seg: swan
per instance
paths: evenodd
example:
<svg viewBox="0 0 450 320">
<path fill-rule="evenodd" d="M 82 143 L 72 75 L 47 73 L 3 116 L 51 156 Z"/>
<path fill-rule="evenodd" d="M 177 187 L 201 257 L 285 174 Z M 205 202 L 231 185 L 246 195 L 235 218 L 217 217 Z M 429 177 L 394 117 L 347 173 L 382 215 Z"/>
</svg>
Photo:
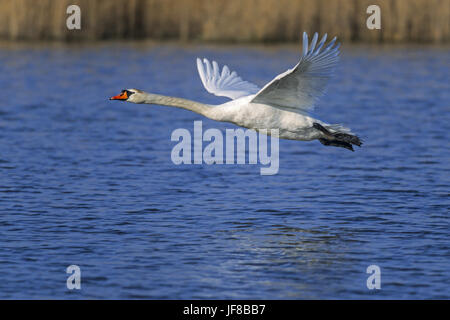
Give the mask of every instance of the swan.
<svg viewBox="0 0 450 320">
<path fill-rule="evenodd" d="M 354 152 L 353 145 L 361 146 L 362 142 L 359 137 L 351 133 L 350 129 L 338 124 L 328 124 L 312 117 L 309 112 L 313 110 L 316 101 L 324 92 L 327 83 L 339 58 L 339 45 L 335 37 L 325 45 L 327 33 L 319 40 L 316 32 L 308 46 L 308 35 L 304 31 L 302 54 L 299 62 L 292 68 L 280 74 L 262 88 L 239 77 L 235 71 L 231 72 L 226 65 L 220 70 L 218 63 L 214 61 L 210 63 L 207 59 L 196 59 L 198 71 L 202 84 L 208 92 L 215 95 L 230 98 L 231 101 L 215 106 L 180 98 L 145 92 L 137 89 L 126 89 L 109 99 L 129 102 L 162 105 L 187 109 L 213 120 L 233 123 L 239 126 L 265 133 L 278 128 L 279 138 L 285 139 L 306 141 L 317 140 L 326 146 L 342 147 Z"/>
</svg>

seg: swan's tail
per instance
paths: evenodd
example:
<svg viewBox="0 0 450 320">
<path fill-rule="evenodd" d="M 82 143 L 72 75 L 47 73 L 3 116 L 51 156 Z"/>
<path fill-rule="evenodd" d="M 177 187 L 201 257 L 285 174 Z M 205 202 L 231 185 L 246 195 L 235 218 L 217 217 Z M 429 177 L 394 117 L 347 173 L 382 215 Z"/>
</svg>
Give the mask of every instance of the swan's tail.
<svg viewBox="0 0 450 320">
<path fill-rule="evenodd" d="M 322 144 L 328 146 L 332 146 L 345 148 L 349 150 L 354 151 L 352 144 L 361 147 L 363 141 L 359 137 L 351 133 L 349 129 L 339 125 L 328 125 L 325 127 L 318 123 L 314 123 L 312 126 L 323 133 L 323 137 L 319 139 Z"/>
</svg>

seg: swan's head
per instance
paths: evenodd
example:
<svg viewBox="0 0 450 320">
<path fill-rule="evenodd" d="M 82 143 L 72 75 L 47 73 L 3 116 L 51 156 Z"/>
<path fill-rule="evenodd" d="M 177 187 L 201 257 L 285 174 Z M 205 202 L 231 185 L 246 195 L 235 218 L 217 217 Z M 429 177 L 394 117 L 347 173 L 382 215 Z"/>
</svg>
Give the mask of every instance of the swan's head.
<svg viewBox="0 0 450 320">
<path fill-rule="evenodd" d="M 110 98 L 110 100 L 114 100 L 125 101 L 135 103 L 143 103 L 145 99 L 142 91 L 137 89 L 123 89 L 120 94 L 117 95 Z"/>
</svg>

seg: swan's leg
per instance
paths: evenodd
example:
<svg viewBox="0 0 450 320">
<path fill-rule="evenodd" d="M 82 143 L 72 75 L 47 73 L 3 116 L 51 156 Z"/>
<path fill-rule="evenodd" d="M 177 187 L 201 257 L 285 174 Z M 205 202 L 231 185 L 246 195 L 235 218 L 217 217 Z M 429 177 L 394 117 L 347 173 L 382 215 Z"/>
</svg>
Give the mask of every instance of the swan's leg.
<svg viewBox="0 0 450 320">
<path fill-rule="evenodd" d="M 346 133 L 338 132 L 332 132 L 327 129 L 319 123 L 313 123 L 313 127 L 323 133 L 324 137 L 318 139 L 322 144 L 328 146 L 333 146 L 345 148 L 349 150 L 354 151 L 352 145 L 353 144 L 361 147 L 362 142 L 357 136 Z"/>
<path fill-rule="evenodd" d="M 318 130 L 325 134 L 327 137 L 332 138 L 333 136 L 333 134 L 328 130 L 324 127 L 318 123 L 313 123 L 313 127 Z"/>
</svg>

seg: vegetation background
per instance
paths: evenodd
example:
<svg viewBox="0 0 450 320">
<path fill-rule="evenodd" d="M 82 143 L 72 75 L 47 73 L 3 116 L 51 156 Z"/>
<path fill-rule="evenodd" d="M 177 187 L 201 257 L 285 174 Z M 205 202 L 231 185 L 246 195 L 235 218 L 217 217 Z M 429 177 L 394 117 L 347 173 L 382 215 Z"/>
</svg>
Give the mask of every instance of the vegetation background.
<svg viewBox="0 0 450 320">
<path fill-rule="evenodd" d="M 368 42 L 428 42 L 441 43 L 448 42 L 450 37 L 450 0 L 0 0 L 0 40 L 57 40 L 64 41 L 118 39 L 147 39 L 193 41 L 248 42 L 297 42 L 302 31 L 326 33 L 338 35 L 341 40 Z M 71 4 L 76 4 L 80 6 L 82 14 L 82 29 L 74 31 L 66 29 L 66 8 Z M 367 30 L 366 23 L 367 15 L 366 8 L 373 3 L 381 7 L 382 30 Z"/>
</svg>

